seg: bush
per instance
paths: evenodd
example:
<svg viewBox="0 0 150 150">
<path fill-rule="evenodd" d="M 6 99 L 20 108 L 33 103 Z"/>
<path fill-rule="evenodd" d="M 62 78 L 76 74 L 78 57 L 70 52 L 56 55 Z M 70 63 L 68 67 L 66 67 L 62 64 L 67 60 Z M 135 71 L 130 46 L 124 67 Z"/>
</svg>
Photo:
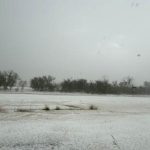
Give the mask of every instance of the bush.
<svg viewBox="0 0 150 150">
<path fill-rule="evenodd" d="M 46 104 L 45 107 L 41 110 L 49 111 L 50 109 Z"/>
<path fill-rule="evenodd" d="M 15 111 L 18 112 L 32 112 L 32 110 L 31 109 L 19 108 Z"/>
<path fill-rule="evenodd" d="M 58 106 L 56 106 L 55 110 L 60 110 L 62 109 Z"/>
<path fill-rule="evenodd" d="M 93 105 L 90 105 L 89 108 L 91 110 L 97 110 L 99 108 Z"/>
</svg>

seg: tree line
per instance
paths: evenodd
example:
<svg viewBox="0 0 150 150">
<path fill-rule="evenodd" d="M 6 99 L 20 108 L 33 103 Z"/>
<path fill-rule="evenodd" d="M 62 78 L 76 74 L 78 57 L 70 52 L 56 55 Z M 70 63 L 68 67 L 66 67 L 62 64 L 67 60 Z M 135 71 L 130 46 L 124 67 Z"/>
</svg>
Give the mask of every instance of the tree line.
<svg viewBox="0 0 150 150">
<path fill-rule="evenodd" d="M 116 81 L 110 82 L 106 79 L 93 81 L 88 81 L 85 79 L 66 79 L 60 83 L 55 83 L 55 77 L 54 77 L 50 75 L 49 76 L 45 76 L 35 77 L 30 80 L 30 86 L 33 90 L 38 91 L 50 91 L 69 92 L 80 92 L 84 93 L 101 94 L 150 94 L 150 82 L 146 81 L 142 86 L 135 86 L 133 83 L 133 78 L 128 76 L 121 81 L 120 82 Z M 16 87 L 20 86 L 22 91 L 28 82 L 21 80 L 21 79 L 18 74 L 13 71 L 0 71 L 0 87 L 4 89 L 5 90 L 11 90 L 13 86 L 14 88 L 16 85 Z"/>
</svg>

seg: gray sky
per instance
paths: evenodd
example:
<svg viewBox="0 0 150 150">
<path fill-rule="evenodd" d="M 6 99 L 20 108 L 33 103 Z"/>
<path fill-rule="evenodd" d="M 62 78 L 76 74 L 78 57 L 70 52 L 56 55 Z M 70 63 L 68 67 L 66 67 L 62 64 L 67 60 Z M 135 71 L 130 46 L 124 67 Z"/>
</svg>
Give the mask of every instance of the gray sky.
<svg viewBox="0 0 150 150">
<path fill-rule="evenodd" d="M 129 75 L 133 77 L 138 85 L 139 84 L 146 80 L 150 81 L 150 30 L 150 0 L 0 0 L 0 70 L 9 70 L 11 69 L 19 73 L 23 79 L 29 79 L 35 76 L 46 75 L 50 74 L 56 77 L 58 82 L 68 77 L 77 78 L 86 78 L 89 80 L 94 80 L 101 79 L 105 75 L 110 81 L 115 80 L 120 80 L 124 77 Z M 139 54 L 142 56 L 137 56 Z"/>
</svg>

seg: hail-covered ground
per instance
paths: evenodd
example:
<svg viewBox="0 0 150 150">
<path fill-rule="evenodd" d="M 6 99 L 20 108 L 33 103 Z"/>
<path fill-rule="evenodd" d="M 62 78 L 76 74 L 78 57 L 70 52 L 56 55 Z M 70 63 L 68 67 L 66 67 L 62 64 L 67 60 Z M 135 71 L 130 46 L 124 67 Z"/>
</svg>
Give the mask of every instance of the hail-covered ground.
<svg viewBox="0 0 150 150">
<path fill-rule="evenodd" d="M 128 96 L 122 95 L 118 96 L 112 95 L 95 95 L 52 93 L 34 93 L 22 94 L 0 93 L 0 150 L 71 150 L 150 150 L 150 96 Z M 51 110 L 47 110 L 48 107 Z"/>
</svg>

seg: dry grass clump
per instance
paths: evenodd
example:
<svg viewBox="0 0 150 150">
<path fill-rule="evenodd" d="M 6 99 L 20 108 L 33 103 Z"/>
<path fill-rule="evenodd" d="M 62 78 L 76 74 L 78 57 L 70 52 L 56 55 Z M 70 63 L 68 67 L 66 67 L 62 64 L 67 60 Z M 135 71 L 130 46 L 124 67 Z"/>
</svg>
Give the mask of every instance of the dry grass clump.
<svg viewBox="0 0 150 150">
<path fill-rule="evenodd" d="M 58 106 L 56 106 L 55 110 L 60 110 L 62 109 Z"/>
<path fill-rule="evenodd" d="M 63 105 L 69 107 L 69 110 L 82 110 L 84 109 L 79 106 L 71 105 Z"/>
<path fill-rule="evenodd" d="M 91 105 L 89 107 L 90 110 L 97 110 L 99 108 L 97 106 Z"/>
<path fill-rule="evenodd" d="M 34 110 L 22 108 L 18 108 L 17 107 L 16 112 L 32 112 Z"/>
<path fill-rule="evenodd" d="M 41 110 L 50 111 L 50 109 L 48 105 L 44 105 L 46 106 Z"/>
<path fill-rule="evenodd" d="M 0 113 L 2 113 L 6 112 L 6 110 L 0 106 Z"/>
</svg>

